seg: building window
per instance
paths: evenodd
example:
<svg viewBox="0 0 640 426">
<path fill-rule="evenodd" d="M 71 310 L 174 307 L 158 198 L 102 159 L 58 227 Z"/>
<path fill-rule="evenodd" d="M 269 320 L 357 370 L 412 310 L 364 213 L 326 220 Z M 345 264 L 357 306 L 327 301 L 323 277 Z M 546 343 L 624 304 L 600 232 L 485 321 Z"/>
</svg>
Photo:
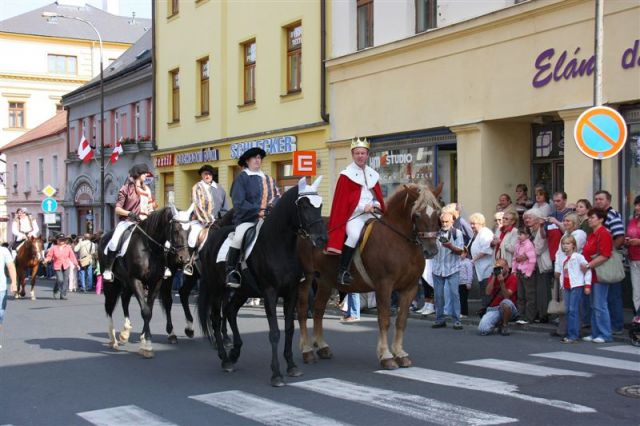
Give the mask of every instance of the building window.
<svg viewBox="0 0 640 426">
<path fill-rule="evenodd" d="M 135 110 L 134 131 L 134 137 L 137 141 L 140 138 L 141 134 L 140 130 L 141 128 L 141 118 L 140 103 L 136 103 L 135 106 Z"/>
<path fill-rule="evenodd" d="M 290 93 L 301 91 L 301 74 L 302 52 L 302 27 L 300 23 L 294 25 L 286 28 L 287 36 L 287 92 Z"/>
<path fill-rule="evenodd" d="M 53 187 L 57 189 L 58 185 L 58 156 L 53 154 L 52 159 L 52 181 L 51 183 Z"/>
<path fill-rule="evenodd" d="M 244 103 L 246 104 L 255 102 L 255 78 L 256 56 L 256 42 L 254 40 L 243 44 L 244 60 Z"/>
<path fill-rule="evenodd" d="M 56 103 L 55 106 L 56 113 L 64 110 L 64 108 L 62 104 L 60 103 Z"/>
<path fill-rule="evenodd" d="M 13 166 L 13 173 L 12 177 L 13 185 L 13 193 L 17 193 L 18 183 L 18 167 L 17 163 L 14 163 Z"/>
<path fill-rule="evenodd" d="M 121 136 L 120 119 L 120 114 L 117 110 L 114 114 L 114 119 L 113 123 L 114 127 L 113 126 L 114 136 L 114 142 L 120 140 Z"/>
<path fill-rule="evenodd" d="M 416 0 L 415 4 L 416 14 L 416 33 L 424 32 L 429 29 L 436 28 L 437 26 L 437 0 Z"/>
<path fill-rule="evenodd" d="M 359 50 L 373 46 L 373 38 L 374 20 L 373 11 L 374 5 L 373 0 L 357 0 L 357 49 Z"/>
<path fill-rule="evenodd" d="M 30 179 L 31 178 L 30 171 L 30 161 L 26 161 L 25 164 L 25 192 L 30 192 L 31 188 L 31 184 Z"/>
<path fill-rule="evenodd" d="M 552 123 L 541 125 L 532 125 L 532 150 L 531 181 L 534 187 L 539 186 L 544 187 L 548 194 L 558 191 L 562 191 L 564 183 L 564 122 L 552 122 Z"/>
<path fill-rule="evenodd" d="M 48 72 L 54 74 L 70 74 L 74 75 L 77 74 L 77 56 L 72 56 L 58 55 L 48 54 Z"/>
<path fill-rule="evenodd" d="M 9 102 L 9 128 L 25 128 L 25 122 L 24 118 L 25 112 L 25 104 L 22 102 Z"/>
<path fill-rule="evenodd" d="M 42 190 L 44 187 L 44 159 L 39 157 L 38 162 L 38 191 Z"/>
<path fill-rule="evenodd" d="M 277 187 L 281 189 L 281 193 L 283 193 L 292 187 L 295 186 L 300 178 L 296 176 L 293 176 L 293 168 L 292 161 L 285 161 L 276 163 L 277 170 L 276 179 L 276 183 Z"/>
<path fill-rule="evenodd" d="M 175 123 L 180 121 L 180 91 L 179 72 L 179 68 L 174 70 L 170 71 L 171 88 L 171 107 L 172 112 L 171 117 L 173 122 Z"/>
<path fill-rule="evenodd" d="M 200 82 L 200 115 L 209 115 L 209 91 L 210 89 L 209 84 L 210 66 L 209 57 L 202 59 L 198 61 L 199 76 Z"/>
<path fill-rule="evenodd" d="M 179 0 L 169 0 L 168 4 L 169 6 L 169 11 L 168 9 L 169 15 L 169 17 L 176 15 L 179 13 Z"/>
</svg>

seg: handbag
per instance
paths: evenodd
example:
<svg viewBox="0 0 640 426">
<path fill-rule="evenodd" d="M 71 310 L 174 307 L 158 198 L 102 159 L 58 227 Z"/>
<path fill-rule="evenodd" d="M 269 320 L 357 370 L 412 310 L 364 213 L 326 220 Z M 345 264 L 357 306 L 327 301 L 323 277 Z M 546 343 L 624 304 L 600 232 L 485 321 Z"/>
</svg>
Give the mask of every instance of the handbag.
<svg viewBox="0 0 640 426">
<path fill-rule="evenodd" d="M 607 260 L 607 261 L 600 265 L 595 267 L 597 278 L 597 282 L 600 284 L 611 284 L 618 283 L 624 280 L 625 276 L 622 255 L 618 250 L 612 248 L 612 255 Z M 597 255 L 593 257 L 599 256 Z"/>
<path fill-rule="evenodd" d="M 93 258 L 91 255 L 87 255 L 87 256 L 82 257 L 79 262 L 81 267 L 86 267 L 92 264 Z"/>
<path fill-rule="evenodd" d="M 547 309 L 547 313 L 550 314 L 560 315 L 566 313 L 565 308 L 565 304 L 560 298 L 560 290 L 559 279 L 554 279 L 554 285 L 552 298 L 549 303 Z"/>
</svg>

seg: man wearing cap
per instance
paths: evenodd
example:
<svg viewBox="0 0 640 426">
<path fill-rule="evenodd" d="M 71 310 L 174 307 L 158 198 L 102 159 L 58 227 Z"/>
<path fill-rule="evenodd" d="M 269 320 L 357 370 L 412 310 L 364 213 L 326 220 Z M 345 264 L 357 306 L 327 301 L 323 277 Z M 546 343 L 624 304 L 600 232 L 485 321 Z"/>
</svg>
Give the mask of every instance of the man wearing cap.
<svg viewBox="0 0 640 426">
<path fill-rule="evenodd" d="M 18 208 L 16 212 L 16 216 L 13 221 L 12 226 L 12 233 L 14 237 L 14 241 L 11 247 L 12 250 L 17 250 L 18 246 L 29 237 L 37 237 L 39 234 L 39 228 L 35 219 L 28 213 L 26 208 Z"/>
<path fill-rule="evenodd" d="M 252 227 L 267 214 L 280 197 L 280 193 L 273 178 L 265 174 L 261 169 L 261 161 L 267 155 L 263 149 L 255 147 L 243 152 L 238 161 L 238 165 L 243 167 L 243 171 L 235 178 L 231 188 L 231 194 L 234 210 L 233 222 L 236 227 L 235 232 L 229 234 L 230 246 L 226 261 L 227 287 L 237 288 L 240 286 L 240 274 L 236 268 L 240 260 L 243 237 L 247 230 Z"/>
<path fill-rule="evenodd" d="M 335 189 L 332 207 L 328 225 L 329 239 L 326 251 L 330 253 L 341 254 L 338 276 L 338 285 L 349 285 L 352 281 L 349 266 L 362 230 L 367 220 L 373 217 L 374 207 L 384 211 L 384 201 L 379 183 L 379 174 L 366 164 L 369 156 L 370 143 L 365 139 L 358 138 L 351 141 L 351 153 L 353 161 L 341 172 Z"/>
<path fill-rule="evenodd" d="M 204 228 L 208 228 L 225 213 L 229 210 L 229 205 L 225 190 L 217 184 L 214 179 L 215 169 L 211 166 L 207 164 L 202 166 L 197 172 L 201 177 L 201 181 L 197 182 L 192 188 L 192 204 L 193 208 L 190 232 L 188 238 L 188 244 L 191 250 L 193 250 L 189 260 L 183 270 L 185 275 L 193 275 L 193 263 L 196 257 L 198 237 Z"/>
<path fill-rule="evenodd" d="M 105 254 L 107 257 L 102 274 L 104 281 L 114 281 L 112 269 L 117 253 L 120 238 L 126 229 L 138 222 L 145 219 L 154 210 L 155 202 L 152 197 L 151 189 L 145 184 L 145 178 L 149 175 L 153 176 L 147 164 L 141 163 L 133 166 L 129 171 L 129 176 L 124 184 L 119 190 L 115 210 L 115 214 L 119 220 L 112 237 L 105 249 Z"/>
</svg>

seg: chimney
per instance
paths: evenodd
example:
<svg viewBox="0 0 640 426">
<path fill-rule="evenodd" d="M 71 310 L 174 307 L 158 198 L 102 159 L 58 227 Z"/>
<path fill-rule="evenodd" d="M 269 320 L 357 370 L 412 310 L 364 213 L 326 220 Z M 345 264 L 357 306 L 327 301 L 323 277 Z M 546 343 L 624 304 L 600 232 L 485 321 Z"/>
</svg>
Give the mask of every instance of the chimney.
<svg viewBox="0 0 640 426">
<path fill-rule="evenodd" d="M 103 0 L 103 4 L 102 9 L 107 12 L 114 15 L 119 15 L 119 0 Z"/>
</svg>

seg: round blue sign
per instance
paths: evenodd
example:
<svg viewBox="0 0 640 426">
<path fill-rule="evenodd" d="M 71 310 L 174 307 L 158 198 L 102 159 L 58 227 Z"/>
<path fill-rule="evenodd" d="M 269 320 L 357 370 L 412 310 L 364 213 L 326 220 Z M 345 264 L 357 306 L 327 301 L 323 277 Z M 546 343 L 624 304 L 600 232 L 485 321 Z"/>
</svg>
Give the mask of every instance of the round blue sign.
<svg viewBox="0 0 640 426">
<path fill-rule="evenodd" d="M 56 200 L 52 198 L 48 197 L 43 200 L 41 204 L 41 207 L 44 213 L 53 213 L 57 210 L 58 204 Z"/>
</svg>

